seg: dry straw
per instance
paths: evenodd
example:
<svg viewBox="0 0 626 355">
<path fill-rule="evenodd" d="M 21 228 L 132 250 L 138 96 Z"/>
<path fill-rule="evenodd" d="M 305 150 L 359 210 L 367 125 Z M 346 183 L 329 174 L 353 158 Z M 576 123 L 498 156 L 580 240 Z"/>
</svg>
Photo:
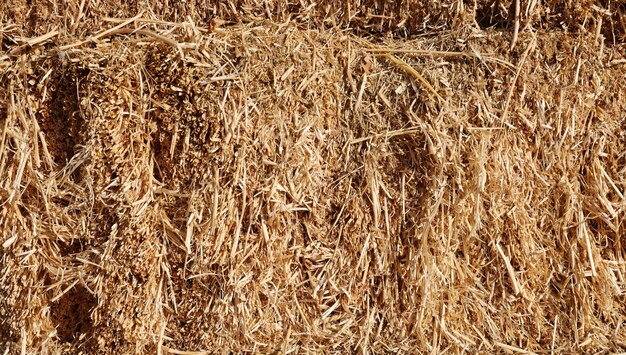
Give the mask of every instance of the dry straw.
<svg viewBox="0 0 626 355">
<path fill-rule="evenodd" d="M 25 0 L 0 7 L 0 346 L 5 353 L 115 353 L 206 354 L 218 352 L 327 353 L 613 353 L 626 348 L 624 259 L 626 164 L 626 106 L 623 7 L 597 1 L 403 1 L 298 2 L 293 5 L 277 1 L 191 2 L 166 5 L 154 2 L 34 1 L 29 9 Z"/>
</svg>

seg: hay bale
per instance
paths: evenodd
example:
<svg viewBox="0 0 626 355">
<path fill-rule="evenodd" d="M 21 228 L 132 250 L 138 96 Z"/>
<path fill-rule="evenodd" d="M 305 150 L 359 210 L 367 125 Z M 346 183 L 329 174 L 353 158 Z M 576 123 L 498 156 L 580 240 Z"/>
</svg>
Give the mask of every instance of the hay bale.
<svg viewBox="0 0 626 355">
<path fill-rule="evenodd" d="M 80 36 L 87 27 L 77 26 L 74 34 L 45 27 L 31 28 L 39 37 L 23 37 L 27 24 L 4 28 L 0 104 L 0 349 L 11 352 L 166 353 L 233 351 L 285 352 L 540 351 L 573 352 L 620 351 L 624 346 L 623 257 L 626 128 L 622 54 L 619 45 L 606 46 L 596 32 L 519 31 L 512 50 L 513 30 L 442 28 L 436 35 L 395 39 L 332 28 L 304 29 L 301 22 L 257 19 L 252 11 L 239 23 L 168 22 L 148 14 L 125 20 L 84 19 L 108 26 Z M 268 2 L 269 14 L 296 10 Z"/>
</svg>

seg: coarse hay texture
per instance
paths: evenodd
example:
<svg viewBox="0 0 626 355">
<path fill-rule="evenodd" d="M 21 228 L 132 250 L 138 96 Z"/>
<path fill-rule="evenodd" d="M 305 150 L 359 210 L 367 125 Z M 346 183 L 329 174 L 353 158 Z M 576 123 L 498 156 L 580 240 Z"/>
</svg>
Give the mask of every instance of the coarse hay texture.
<svg viewBox="0 0 626 355">
<path fill-rule="evenodd" d="M 363 2 L 278 2 L 178 3 L 168 6 L 145 2 L 47 1 L 20 2 L 1 4 L 0 103 L 0 353 L 202 354 L 219 352 L 440 353 L 599 353 L 626 351 L 624 258 L 626 167 L 626 67 L 622 2 L 524 1 Z"/>
<path fill-rule="evenodd" d="M 0 18 L 6 22 L 19 24 L 20 30 L 29 36 L 40 35 L 60 27 L 65 34 L 73 36 L 90 35 L 94 29 L 100 27 L 102 19 L 108 17 L 130 17 L 140 12 L 161 20 L 180 22 L 190 20 L 208 23 L 214 18 L 237 22 L 265 19 L 275 22 L 296 21 L 301 27 L 324 28 L 341 27 L 345 29 L 377 33 L 388 32 L 404 35 L 412 35 L 444 29 L 457 28 L 469 23 L 481 28 L 513 29 L 515 23 L 527 28 L 556 29 L 567 32 L 585 32 L 597 27 L 601 29 L 603 35 L 612 43 L 624 42 L 626 34 L 626 2 L 622 0 L 398 0 L 348 0 L 344 1 L 328 0 L 300 0 L 288 1 L 266 0 L 230 0 L 226 1 L 206 0 L 168 0 L 164 1 L 140 0 L 10 0 L 0 4 Z"/>
</svg>

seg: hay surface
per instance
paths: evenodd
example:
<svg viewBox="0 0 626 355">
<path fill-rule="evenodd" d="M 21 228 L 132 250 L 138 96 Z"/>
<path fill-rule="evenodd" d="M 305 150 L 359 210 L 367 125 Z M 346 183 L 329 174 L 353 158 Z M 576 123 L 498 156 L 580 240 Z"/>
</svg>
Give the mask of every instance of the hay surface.
<svg viewBox="0 0 626 355">
<path fill-rule="evenodd" d="M 494 28 L 512 31 L 517 24 L 524 28 L 556 29 L 570 33 L 588 32 L 599 26 L 603 35 L 612 43 L 623 43 L 626 35 L 626 3 L 622 0 L 408 0 L 397 1 L 377 0 L 301 0 L 295 1 L 239 0 L 218 1 L 213 0 L 158 1 L 144 0 L 10 0 L 0 4 L 0 19 L 7 23 L 15 23 L 29 36 L 40 35 L 59 28 L 65 33 L 72 36 L 90 36 L 96 28 L 102 27 L 102 18 L 113 17 L 130 17 L 142 11 L 150 17 L 168 21 L 181 22 L 192 19 L 196 22 L 208 23 L 214 18 L 237 22 L 265 19 L 275 22 L 296 21 L 301 27 L 328 28 L 337 26 L 353 30 L 373 32 L 390 31 L 399 34 L 416 34 L 444 29 L 461 27 L 469 23 L 481 28 Z"/>
<path fill-rule="evenodd" d="M 327 352 L 617 352 L 626 350 L 624 258 L 626 165 L 626 104 L 624 47 L 618 36 L 607 37 L 602 17 L 619 18 L 623 13 L 604 14 L 592 0 L 568 11 L 570 2 L 551 4 L 565 16 L 598 15 L 574 32 L 551 25 L 545 29 L 506 22 L 503 28 L 482 29 L 478 15 L 489 16 L 480 0 L 472 11 L 453 1 L 418 37 L 368 36 L 370 20 L 342 22 L 343 10 L 322 5 L 292 8 L 268 1 L 260 14 L 243 2 L 210 11 L 234 22 L 202 21 L 196 3 L 168 15 L 153 9 L 126 21 L 139 4 L 129 2 L 122 10 L 68 2 L 29 22 L 32 11 L 49 11 L 40 3 L 28 13 L 18 5 L 4 12 L 0 64 L 0 350 L 10 353 L 100 353 Z M 406 15 L 420 3 L 408 2 L 392 11 Z M 338 26 L 312 27 L 324 17 Z"/>
</svg>

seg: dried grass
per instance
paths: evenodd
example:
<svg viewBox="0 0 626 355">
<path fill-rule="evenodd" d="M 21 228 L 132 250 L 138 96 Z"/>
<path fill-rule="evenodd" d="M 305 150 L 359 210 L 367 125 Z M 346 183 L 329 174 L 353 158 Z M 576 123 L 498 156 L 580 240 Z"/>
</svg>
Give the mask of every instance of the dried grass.
<svg viewBox="0 0 626 355">
<path fill-rule="evenodd" d="M 92 1 L 36 3 L 32 10 L 4 5 L 0 65 L 0 350 L 9 353 L 122 353 L 201 354 L 219 352 L 466 352 L 470 353 L 619 352 L 626 348 L 624 259 L 626 163 L 625 67 L 623 38 L 605 33 L 608 22 L 619 35 L 620 4 L 557 2 L 503 1 L 497 10 L 477 0 L 475 9 L 460 1 L 436 2 L 448 11 L 427 7 L 435 2 L 407 2 L 392 8 L 377 1 L 348 3 L 349 11 L 326 2 L 297 4 L 238 2 L 212 8 L 195 2 L 166 11 L 156 5 L 128 2 L 117 10 Z M 567 18 L 580 26 L 575 32 L 536 17 L 549 9 L 556 19 Z M 490 29 L 480 28 L 489 12 L 517 18 Z M 365 33 L 403 27 L 409 32 L 427 29 L 418 37 Z"/>
</svg>

